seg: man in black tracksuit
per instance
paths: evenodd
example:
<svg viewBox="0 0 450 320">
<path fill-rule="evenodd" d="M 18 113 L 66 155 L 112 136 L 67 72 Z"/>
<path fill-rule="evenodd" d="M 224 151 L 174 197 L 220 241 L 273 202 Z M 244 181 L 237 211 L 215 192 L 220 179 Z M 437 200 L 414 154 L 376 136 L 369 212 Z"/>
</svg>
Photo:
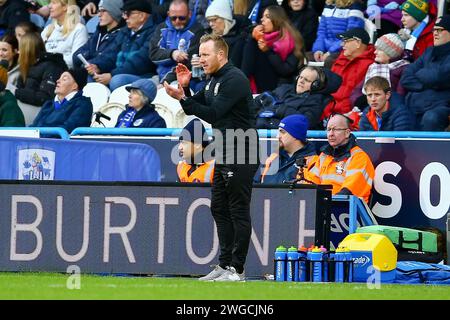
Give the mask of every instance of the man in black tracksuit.
<svg viewBox="0 0 450 320">
<path fill-rule="evenodd" d="M 203 90 L 191 97 L 189 89 L 190 71 L 183 65 L 177 65 L 178 88 L 174 88 L 165 83 L 166 92 L 174 98 L 179 100 L 184 111 L 188 115 L 194 115 L 212 124 L 215 140 L 215 156 L 216 160 L 212 191 L 211 210 L 217 226 L 220 248 L 219 265 L 207 275 L 199 280 L 210 281 L 239 281 L 244 280 L 244 266 L 250 241 L 251 231 L 250 204 L 253 178 L 258 166 L 258 137 L 255 129 L 255 118 L 253 112 L 253 100 L 248 79 L 240 70 L 228 62 L 228 47 L 226 43 L 220 36 L 206 35 L 200 39 L 200 62 L 206 74 L 210 76 L 210 81 Z M 244 131 L 248 139 L 243 139 Z"/>
</svg>

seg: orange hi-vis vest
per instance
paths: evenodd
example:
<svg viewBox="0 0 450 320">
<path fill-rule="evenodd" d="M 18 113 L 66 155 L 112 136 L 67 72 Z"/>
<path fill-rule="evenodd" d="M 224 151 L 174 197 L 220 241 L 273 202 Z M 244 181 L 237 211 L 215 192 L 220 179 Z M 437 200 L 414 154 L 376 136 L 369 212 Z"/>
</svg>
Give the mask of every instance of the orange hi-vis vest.
<svg viewBox="0 0 450 320">
<path fill-rule="evenodd" d="M 213 181 L 214 173 L 215 160 L 211 160 L 200 165 L 190 174 L 189 172 L 193 165 L 187 163 L 184 161 L 180 161 L 177 166 L 177 171 L 178 177 L 180 182 L 201 183 L 210 183 Z"/>
<path fill-rule="evenodd" d="M 350 151 L 350 157 L 336 161 L 333 156 L 328 155 L 323 152 L 312 160 L 311 165 L 304 171 L 305 178 L 316 184 L 327 184 L 332 185 L 332 194 L 334 195 L 338 193 L 344 188 L 348 189 L 353 195 L 363 198 L 366 203 L 369 201 L 375 173 L 374 167 L 369 156 L 358 146 L 354 146 Z"/>
</svg>

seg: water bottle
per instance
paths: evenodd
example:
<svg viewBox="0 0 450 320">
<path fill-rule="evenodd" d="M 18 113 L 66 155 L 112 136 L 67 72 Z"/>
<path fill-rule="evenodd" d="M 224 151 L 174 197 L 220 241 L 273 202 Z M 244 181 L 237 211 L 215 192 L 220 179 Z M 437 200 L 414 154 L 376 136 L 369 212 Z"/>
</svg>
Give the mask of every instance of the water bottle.
<svg viewBox="0 0 450 320">
<path fill-rule="evenodd" d="M 186 52 L 186 40 L 183 38 L 182 37 L 179 41 L 178 46 L 178 50 L 184 52 Z"/>
<path fill-rule="evenodd" d="M 200 66 L 192 66 L 192 77 L 195 78 L 201 78 L 203 75 L 203 68 Z M 194 59 L 198 60 L 199 58 L 198 54 L 195 54 L 191 57 Z"/>
<path fill-rule="evenodd" d="M 298 267 L 298 281 L 303 282 L 307 281 L 307 254 L 308 250 L 306 247 L 302 246 L 299 248 L 298 249 L 299 260 Z"/>
<path fill-rule="evenodd" d="M 323 277 L 322 281 L 324 282 L 328 282 L 328 253 L 326 248 L 322 245 L 321 245 L 319 249 L 322 253 L 323 254 L 322 259 L 323 273 Z"/>
<path fill-rule="evenodd" d="M 336 260 L 335 269 L 335 282 L 339 282 L 340 283 L 344 282 L 344 262 L 346 258 L 345 251 L 343 248 L 337 248 L 335 254 L 335 262 Z"/>
<path fill-rule="evenodd" d="M 345 261 L 347 272 L 348 278 L 348 282 L 353 282 L 353 263 L 352 254 L 348 248 L 345 248 Z"/>
<path fill-rule="evenodd" d="M 275 261 L 274 259 L 275 265 L 275 281 L 286 281 L 286 268 L 287 250 L 284 246 L 280 246 L 276 248 L 275 255 Z"/>
<path fill-rule="evenodd" d="M 312 274 L 312 282 L 322 282 L 323 280 L 322 274 L 323 272 L 322 264 L 323 262 L 323 253 L 320 249 L 316 247 L 316 248 L 312 249 L 312 251 L 308 253 L 310 257 L 310 260 L 312 264 L 311 272 Z"/>
<path fill-rule="evenodd" d="M 287 281 L 290 282 L 294 281 L 297 282 L 298 280 L 298 263 L 299 255 L 297 251 L 297 247 L 292 246 L 288 249 L 287 258 Z"/>
</svg>

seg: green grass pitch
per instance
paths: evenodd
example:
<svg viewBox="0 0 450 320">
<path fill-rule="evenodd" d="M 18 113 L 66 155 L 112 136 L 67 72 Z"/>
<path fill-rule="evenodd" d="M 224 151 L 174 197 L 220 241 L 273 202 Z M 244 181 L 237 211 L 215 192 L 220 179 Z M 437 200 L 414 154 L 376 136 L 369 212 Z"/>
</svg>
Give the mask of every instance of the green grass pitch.
<svg viewBox="0 0 450 320">
<path fill-rule="evenodd" d="M 280 283 L 272 281 L 250 281 L 239 283 L 225 283 L 201 282 L 194 278 L 121 277 L 113 276 L 81 275 L 79 279 L 80 289 L 68 289 L 67 282 L 71 286 L 78 283 L 65 274 L 51 273 L 0 273 L 0 299 L 122 299 L 177 300 L 292 300 L 350 300 L 354 299 L 363 300 L 443 299 L 450 300 L 450 286 L 412 285 L 394 285 L 382 284 L 380 289 L 371 289 L 364 283 L 343 284 L 329 283 Z"/>
</svg>

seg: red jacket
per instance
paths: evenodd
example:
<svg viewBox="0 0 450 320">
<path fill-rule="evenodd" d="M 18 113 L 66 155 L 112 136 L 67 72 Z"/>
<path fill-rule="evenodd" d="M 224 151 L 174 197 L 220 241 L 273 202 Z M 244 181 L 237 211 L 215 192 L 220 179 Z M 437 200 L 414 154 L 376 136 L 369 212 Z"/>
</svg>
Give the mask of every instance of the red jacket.
<svg viewBox="0 0 450 320">
<path fill-rule="evenodd" d="M 351 60 L 344 56 L 342 51 L 333 65 L 331 70 L 342 77 L 342 84 L 338 90 L 332 95 L 336 102 L 332 101 L 329 103 L 322 114 L 322 119 L 329 117 L 332 113 L 346 113 L 352 110 L 353 104 L 358 97 L 362 95 L 362 87 L 368 67 L 374 62 L 375 57 L 374 53 L 375 49 L 373 45 L 369 44 L 365 52 Z"/>
</svg>

